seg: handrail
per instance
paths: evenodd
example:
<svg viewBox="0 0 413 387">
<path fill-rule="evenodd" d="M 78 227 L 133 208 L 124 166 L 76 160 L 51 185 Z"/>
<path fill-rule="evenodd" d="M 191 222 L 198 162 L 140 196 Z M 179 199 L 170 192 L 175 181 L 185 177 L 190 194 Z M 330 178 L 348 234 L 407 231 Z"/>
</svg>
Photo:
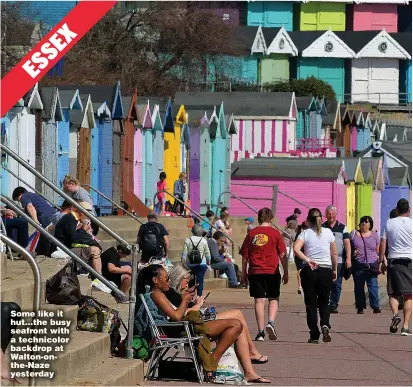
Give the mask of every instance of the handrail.
<svg viewBox="0 0 413 387">
<path fill-rule="evenodd" d="M 129 248 L 131 248 L 130 244 L 118 235 L 96 217 L 69 196 L 63 191 L 57 187 L 28 163 L 18 155 L 5 145 L 0 144 L 0 149 L 6 153 L 20 164 L 22 165 L 42 181 L 49 187 L 56 192 L 61 196 L 73 206 L 77 208 L 80 212 L 89 218 L 97 225 L 105 231 L 116 240 L 121 244 Z"/>
<path fill-rule="evenodd" d="M 218 204 L 220 201 L 220 199 L 222 195 L 227 194 L 238 200 L 248 207 L 250 209 L 257 214 L 258 214 L 258 211 L 252 207 L 241 198 L 230 191 L 225 191 L 221 193 L 218 198 Z M 293 247 L 293 241 L 291 236 L 290 235 L 275 224 L 272 221 L 271 224 L 284 235 L 289 239 L 290 243 L 290 249 L 294 248 Z"/>
<path fill-rule="evenodd" d="M 83 184 L 80 186 L 85 187 L 87 187 L 91 189 L 97 193 L 99 195 L 110 202 L 119 209 L 120 209 L 128 215 L 134 219 L 142 225 L 144 223 L 137 217 L 127 210 L 126 210 L 118 204 L 105 195 L 101 192 L 92 186 L 88 184 Z"/>
<path fill-rule="evenodd" d="M 125 299 L 125 294 L 118 289 L 118 288 L 96 271 L 90 266 L 80 258 L 75 255 L 72 251 L 61 242 L 52 235 L 45 230 L 42 226 L 37 223 L 29 216 L 18 206 L 10 200 L 2 196 L 0 200 L 7 204 L 11 208 L 22 217 L 37 230 L 67 254 L 84 268 L 91 274 L 97 278 L 123 299 Z"/>
<path fill-rule="evenodd" d="M 96 224 L 121 244 L 127 247 L 133 251 L 133 269 L 131 277 L 131 283 L 135 284 L 137 279 L 138 255 L 138 249 L 137 245 L 130 246 L 126 241 L 114 232 L 111 229 L 81 206 L 64 192 L 58 188 L 28 163 L 5 145 L 0 144 L 0 149 L 6 153 L 31 172 L 53 190 L 59 194 L 72 205 L 89 218 Z M 121 301 L 127 301 L 128 297 L 121 291 L 115 285 L 100 274 L 76 255 L 56 238 L 50 234 L 38 224 L 20 208 L 10 200 L 4 197 L 0 197 L 0 200 L 5 203 L 17 213 L 24 218 L 35 228 L 42 234 L 83 267 L 87 271 L 112 290 L 112 292 L 118 296 Z M 133 355 L 132 345 L 134 327 L 133 323 L 136 299 L 136 294 L 135 286 L 131 284 L 129 312 L 128 320 L 127 355 L 130 359 Z"/>
<path fill-rule="evenodd" d="M 309 209 L 311 208 L 311 207 L 302 202 L 295 198 L 283 192 L 278 189 L 277 192 L 282 195 L 283 195 L 288 198 Z M 240 186 L 244 186 L 249 185 L 247 186 L 261 187 L 270 188 L 272 187 L 267 185 L 261 184 L 249 184 L 235 183 L 231 183 L 231 185 Z"/>
<path fill-rule="evenodd" d="M 180 203 L 186 208 L 194 214 L 199 219 L 203 222 L 207 222 L 211 227 L 212 228 L 218 231 L 220 231 L 220 230 L 207 220 L 194 210 L 188 206 L 180 199 L 169 192 L 165 190 L 162 190 L 155 193 L 153 202 L 155 203 L 155 200 L 158 193 L 165 193 L 172 197 Z M 232 245 L 232 256 L 235 260 L 235 245 L 233 240 L 228 234 L 224 233 L 223 234 L 231 241 Z"/>
<path fill-rule="evenodd" d="M 42 197 L 51 204 L 55 208 L 60 210 L 60 207 L 55 204 L 44 196 L 43 194 L 28 183 L 16 174 L 9 169 L 3 165 L 2 164 L 2 169 L 6 170 L 9 173 L 20 181 L 35 192 L 37 194 Z"/>
<path fill-rule="evenodd" d="M 33 306 L 33 310 L 37 316 L 40 310 L 42 295 L 42 285 L 41 274 L 39 266 L 32 255 L 22 247 L 12 240 L 5 235 L 0 235 L 0 240 L 8 246 L 12 248 L 18 252 L 29 264 L 33 272 L 34 280 Z M 29 376 L 29 386 L 35 386 L 35 378 Z M 30 366 L 29 371 L 29 375 L 31 375 L 32 368 Z M 32 332 L 32 338 L 35 336 Z"/>
</svg>

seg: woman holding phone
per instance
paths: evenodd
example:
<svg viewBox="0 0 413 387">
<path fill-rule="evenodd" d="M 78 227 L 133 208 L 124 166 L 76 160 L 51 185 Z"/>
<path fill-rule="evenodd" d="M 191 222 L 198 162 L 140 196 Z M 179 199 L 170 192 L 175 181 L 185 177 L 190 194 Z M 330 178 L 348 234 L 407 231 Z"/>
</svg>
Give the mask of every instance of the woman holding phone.
<svg viewBox="0 0 413 387">
<path fill-rule="evenodd" d="M 303 267 L 300 274 L 306 308 L 307 320 L 307 324 L 310 330 L 310 338 L 307 342 L 317 344 L 320 336 L 320 330 L 318 326 L 318 322 L 317 307 L 320 317 L 320 324 L 324 342 L 331 342 L 329 317 L 330 319 L 329 298 L 333 282 L 337 275 L 337 266 L 338 258 L 335 238 L 331 230 L 322 227 L 322 218 L 321 211 L 317 208 L 313 208 L 309 210 L 307 220 L 308 229 L 302 231 L 298 237 L 294 245 L 294 252 L 296 256 L 304 262 Z M 304 253 L 300 250 L 304 247 Z"/>
</svg>

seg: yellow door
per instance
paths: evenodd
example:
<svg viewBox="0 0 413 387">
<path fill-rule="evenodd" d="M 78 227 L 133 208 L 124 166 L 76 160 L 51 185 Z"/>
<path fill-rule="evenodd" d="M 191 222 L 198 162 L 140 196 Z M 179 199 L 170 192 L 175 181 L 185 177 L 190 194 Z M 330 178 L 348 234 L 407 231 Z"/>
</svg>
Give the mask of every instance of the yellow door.
<svg viewBox="0 0 413 387">
<path fill-rule="evenodd" d="M 173 185 L 175 181 L 179 178 L 180 170 L 180 148 L 181 128 L 177 125 L 175 128 L 175 133 L 167 132 L 164 133 L 164 170 L 167 176 L 167 183 L 168 191 L 172 193 L 173 189 Z M 171 197 L 166 200 L 173 200 Z"/>
<path fill-rule="evenodd" d="M 349 231 L 352 231 L 356 226 L 356 206 L 355 208 L 356 203 L 355 198 L 356 194 L 355 183 L 351 182 L 347 184 L 347 190 L 346 194 L 347 198 L 347 223 L 346 225 Z"/>
</svg>

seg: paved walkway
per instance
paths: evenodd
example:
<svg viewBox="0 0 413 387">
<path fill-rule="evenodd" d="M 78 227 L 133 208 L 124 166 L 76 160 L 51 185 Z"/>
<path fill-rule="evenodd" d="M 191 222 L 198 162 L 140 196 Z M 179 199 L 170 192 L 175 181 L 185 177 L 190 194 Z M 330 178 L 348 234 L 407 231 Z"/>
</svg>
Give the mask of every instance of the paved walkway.
<svg viewBox="0 0 413 387">
<path fill-rule="evenodd" d="M 386 297 L 382 298 L 383 312 L 379 315 L 373 315 L 371 309 L 366 310 L 364 315 L 357 315 L 354 306 L 352 279 L 345 283 L 339 314 L 332 315 L 332 343 L 307 344 L 308 336 L 303 298 L 297 294 L 295 278 L 291 274 L 292 282 L 282 288 L 281 304 L 275 325 L 279 338 L 276 342 L 268 341 L 257 343 L 257 348 L 271 359 L 268 363 L 257 367 L 259 374 L 272 380 L 274 385 L 294 385 L 298 386 L 317 385 L 331 386 L 340 385 L 412 385 L 412 359 L 411 355 L 412 345 L 411 337 L 402 337 L 398 334 L 393 335 L 389 333 L 389 325 L 391 314 Z M 248 322 L 252 336 L 256 335 L 256 325 L 252 303 L 247 290 L 226 289 L 212 292 L 207 302 L 217 306 L 219 311 L 235 307 L 242 309 Z M 147 384 L 154 385 L 196 385 L 193 383 L 156 381 Z M 385 284 L 384 278 L 380 278 L 381 287 Z"/>
</svg>

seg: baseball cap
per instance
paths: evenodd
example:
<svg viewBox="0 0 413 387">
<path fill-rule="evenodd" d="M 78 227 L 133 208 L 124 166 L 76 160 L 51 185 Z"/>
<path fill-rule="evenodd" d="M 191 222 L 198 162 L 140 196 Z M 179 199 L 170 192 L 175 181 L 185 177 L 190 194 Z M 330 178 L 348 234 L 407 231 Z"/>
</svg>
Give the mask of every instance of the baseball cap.
<svg viewBox="0 0 413 387">
<path fill-rule="evenodd" d="M 252 223 L 254 222 L 254 218 L 250 217 L 248 217 L 243 220 L 248 221 Z"/>
</svg>

